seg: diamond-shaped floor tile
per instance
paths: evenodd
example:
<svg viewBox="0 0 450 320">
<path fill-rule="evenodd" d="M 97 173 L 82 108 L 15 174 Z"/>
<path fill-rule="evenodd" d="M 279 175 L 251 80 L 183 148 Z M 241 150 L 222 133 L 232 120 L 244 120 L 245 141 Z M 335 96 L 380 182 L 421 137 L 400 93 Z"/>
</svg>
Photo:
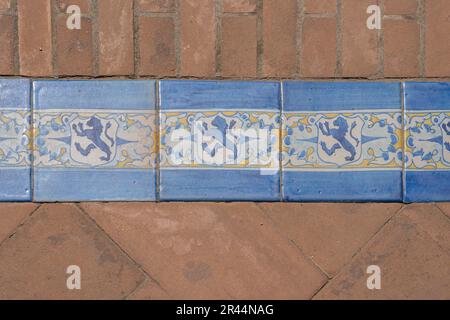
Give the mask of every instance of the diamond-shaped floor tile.
<svg viewBox="0 0 450 320">
<path fill-rule="evenodd" d="M 155 145 L 155 81 L 36 81 L 33 86 L 34 106 L 34 201 L 82 201 L 155 200 L 156 196 L 155 159 L 157 154 Z"/>
<path fill-rule="evenodd" d="M 20 79 L 0 79 L 0 201 L 31 201 L 31 152 L 30 148 L 31 142 L 30 84 L 30 80 Z"/>
</svg>

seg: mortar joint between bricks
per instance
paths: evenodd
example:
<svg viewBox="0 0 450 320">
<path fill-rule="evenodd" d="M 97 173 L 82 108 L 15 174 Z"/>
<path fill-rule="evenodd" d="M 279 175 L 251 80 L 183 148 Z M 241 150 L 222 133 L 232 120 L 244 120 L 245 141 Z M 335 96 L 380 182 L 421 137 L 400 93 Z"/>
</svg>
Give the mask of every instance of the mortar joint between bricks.
<svg viewBox="0 0 450 320">
<path fill-rule="evenodd" d="M 51 48 L 52 59 L 52 63 L 53 77 L 57 77 L 59 73 L 59 69 L 57 61 L 57 23 L 58 11 L 57 7 L 58 5 L 57 0 L 51 0 L 51 6 L 50 10 L 51 18 L 51 35 L 52 37 L 51 42 L 52 50 Z"/>
<path fill-rule="evenodd" d="M 259 78 L 263 77 L 264 51 L 264 29 L 263 6 L 264 5 L 263 0 L 257 0 L 256 10 L 257 20 L 257 32 L 256 30 L 257 36 L 257 77 Z"/>
<path fill-rule="evenodd" d="M 175 0 L 175 13 L 174 18 L 175 48 L 176 69 L 175 73 L 177 78 L 180 78 L 181 74 L 181 35 L 180 8 L 181 6 L 180 1 L 182 0 Z"/>
<path fill-rule="evenodd" d="M 216 28 L 216 40 L 215 65 L 216 77 L 220 77 L 222 72 L 222 25 L 223 5 L 222 0 L 216 0 L 215 16 Z"/>
<path fill-rule="evenodd" d="M 140 35 L 139 22 L 140 16 L 139 7 L 137 4 L 137 0 L 133 0 L 133 35 L 133 70 L 134 76 L 135 78 L 139 78 L 140 74 Z"/>
<path fill-rule="evenodd" d="M 297 15 L 296 36 L 296 68 L 295 77 L 300 77 L 301 73 L 301 61 L 303 45 L 302 37 L 303 31 L 303 23 L 305 14 L 304 11 L 304 0 L 297 0 Z"/>
<path fill-rule="evenodd" d="M 342 55 L 343 46 L 342 35 L 342 6 L 343 8 L 342 0 L 337 0 L 336 3 L 336 16 L 335 14 L 336 22 L 336 65 L 335 76 L 338 77 L 342 77 L 343 72 L 342 61 Z"/>
<path fill-rule="evenodd" d="M 425 44 L 426 30 L 426 13 L 425 0 L 418 0 L 417 16 L 419 25 L 419 69 L 420 77 L 425 77 L 425 64 L 426 48 Z"/>
<path fill-rule="evenodd" d="M 98 31 L 99 27 L 98 18 L 99 20 L 98 7 L 98 0 L 92 0 L 91 5 L 92 5 L 91 9 L 93 18 L 92 29 L 92 53 L 93 51 L 92 60 L 92 65 L 93 75 L 94 77 L 99 76 L 99 35 Z"/>
<path fill-rule="evenodd" d="M 377 39 L 378 47 L 377 45 L 378 55 L 378 70 L 376 76 L 376 78 L 383 78 L 384 76 L 384 34 L 383 29 L 384 27 L 383 22 L 383 18 L 382 21 L 382 25 L 380 29 L 378 30 L 377 35 Z M 380 8 L 381 12 L 381 16 L 383 17 L 384 13 L 384 0 L 377 0 L 377 2 Z"/>
<path fill-rule="evenodd" d="M 13 51 L 14 49 L 13 58 L 13 74 L 17 76 L 21 75 L 20 74 L 20 67 L 19 46 L 19 41 L 18 20 L 18 16 L 17 1 L 19 0 L 11 0 L 11 7 L 10 9 L 13 16 L 13 24 L 14 22 L 13 31 Z"/>
</svg>

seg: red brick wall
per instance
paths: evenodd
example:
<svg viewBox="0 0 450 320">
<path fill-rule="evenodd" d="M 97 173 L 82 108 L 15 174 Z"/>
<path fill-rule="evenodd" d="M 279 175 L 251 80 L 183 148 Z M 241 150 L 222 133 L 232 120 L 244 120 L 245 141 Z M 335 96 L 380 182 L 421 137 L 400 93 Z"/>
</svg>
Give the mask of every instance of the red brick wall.
<svg viewBox="0 0 450 320">
<path fill-rule="evenodd" d="M 17 75 L 39 77 L 105 76 L 144 77 L 253 78 L 450 78 L 450 0 L 0 0 L 0 75 Z M 82 30 L 69 30 L 66 26 L 66 7 L 72 4 L 80 5 L 82 13 Z M 367 7 L 373 4 L 380 5 L 383 17 L 381 30 L 370 30 L 366 27 Z"/>
</svg>

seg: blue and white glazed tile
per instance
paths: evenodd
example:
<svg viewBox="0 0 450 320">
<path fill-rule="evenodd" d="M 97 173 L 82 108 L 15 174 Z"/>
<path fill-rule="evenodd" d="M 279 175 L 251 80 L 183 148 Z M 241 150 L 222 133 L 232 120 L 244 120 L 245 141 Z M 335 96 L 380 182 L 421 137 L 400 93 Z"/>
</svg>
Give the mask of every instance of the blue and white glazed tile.
<svg viewBox="0 0 450 320">
<path fill-rule="evenodd" d="M 0 79 L 0 201 L 31 201 L 31 134 L 30 81 L 25 79 Z"/>
<path fill-rule="evenodd" d="M 280 201 L 279 142 L 280 108 L 280 83 L 268 82 L 196 81 L 160 81 L 160 200 L 170 200 L 193 201 L 197 200 L 234 201 Z"/>
<path fill-rule="evenodd" d="M 157 154 L 155 139 L 155 81 L 34 81 L 33 85 L 34 111 L 34 200 L 39 202 L 48 201 L 115 201 L 126 200 L 133 201 L 156 200 L 156 180 L 155 165 Z"/>
<path fill-rule="evenodd" d="M 287 81 L 283 83 L 283 125 L 282 140 L 283 200 L 288 201 L 402 201 L 402 121 L 400 83 L 366 83 L 350 82 L 340 83 Z"/>
<path fill-rule="evenodd" d="M 450 201 L 450 83 L 404 83 L 405 107 L 405 187 L 404 202 Z"/>
</svg>

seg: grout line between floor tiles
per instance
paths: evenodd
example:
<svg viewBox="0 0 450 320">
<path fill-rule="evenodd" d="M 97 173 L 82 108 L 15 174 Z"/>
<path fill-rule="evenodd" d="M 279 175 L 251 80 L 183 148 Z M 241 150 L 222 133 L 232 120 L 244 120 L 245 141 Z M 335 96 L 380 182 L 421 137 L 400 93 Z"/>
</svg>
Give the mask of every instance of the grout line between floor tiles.
<svg viewBox="0 0 450 320">
<path fill-rule="evenodd" d="M 434 204 L 443 215 L 449 220 L 450 220 L 450 216 L 446 214 L 442 208 L 441 208 L 439 203 L 434 203 Z"/>
<path fill-rule="evenodd" d="M 330 279 L 328 273 L 324 272 L 322 268 L 309 256 L 304 252 L 300 245 L 299 245 L 292 239 L 287 236 L 280 231 L 282 231 L 278 224 L 277 223 L 260 204 L 261 203 L 255 203 L 255 204 L 259 210 L 260 210 L 262 215 L 264 216 L 271 222 L 272 226 L 276 232 L 278 234 L 281 236 L 294 246 L 298 251 L 300 255 L 308 261 L 315 268 L 321 273 L 328 279 Z"/>
<path fill-rule="evenodd" d="M 144 275 L 144 279 L 133 289 L 127 294 L 126 293 L 122 299 L 123 300 L 127 300 L 132 296 L 140 289 L 144 287 L 145 285 L 149 280 L 149 279 L 145 273 Z"/>
<path fill-rule="evenodd" d="M 83 209 L 79 203 L 74 203 L 74 206 L 78 208 L 85 217 L 94 224 L 94 226 L 104 234 L 106 238 L 114 244 L 132 263 L 134 263 L 137 268 L 145 275 L 151 280 L 155 282 L 161 290 L 162 290 L 166 293 L 169 294 L 165 288 L 160 284 L 160 282 L 153 277 L 135 260 L 110 236 L 87 212 Z"/>
<path fill-rule="evenodd" d="M 17 226 L 16 228 L 3 239 L 0 239 L 0 248 L 2 247 L 4 243 L 5 243 L 12 238 L 13 238 L 16 233 L 28 222 L 35 213 L 41 206 L 41 204 L 37 204 L 36 208 L 31 211 Z"/>
<path fill-rule="evenodd" d="M 314 300 L 314 299 L 318 293 L 322 291 L 323 289 L 324 288 L 329 284 L 331 280 L 327 280 L 326 282 L 322 284 L 322 286 L 317 289 L 309 299 L 310 300 Z"/>
<path fill-rule="evenodd" d="M 340 269 L 334 275 L 328 282 L 328 283 L 321 288 L 314 296 L 316 295 L 343 272 L 357 257 L 363 250 L 363 249 L 367 248 L 383 229 L 408 206 L 403 204 L 402 204 L 400 208 L 388 219 L 384 222 L 372 236 L 358 249 L 354 252 L 354 253 Z"/>
</svg>

